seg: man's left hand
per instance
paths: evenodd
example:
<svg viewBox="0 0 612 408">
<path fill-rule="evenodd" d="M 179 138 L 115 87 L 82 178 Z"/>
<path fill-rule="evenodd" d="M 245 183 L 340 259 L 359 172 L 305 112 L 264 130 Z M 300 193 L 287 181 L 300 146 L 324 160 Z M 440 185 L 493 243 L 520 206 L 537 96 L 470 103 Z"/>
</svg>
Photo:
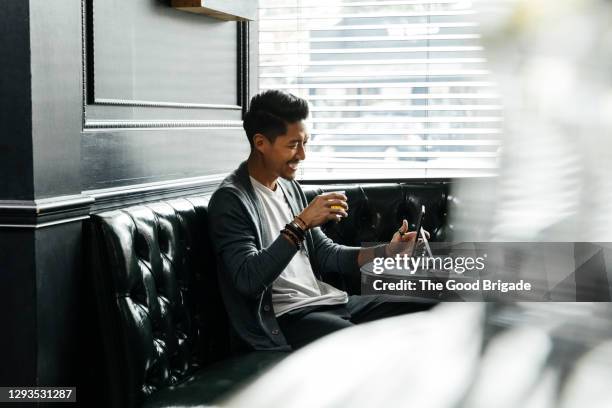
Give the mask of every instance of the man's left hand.
<svg viewBox="0 0 612 408">
<path fill-rule="evenodd" d="M 417 237 L 417 231 L 409 231 L 409 226 L 408 221 L 404 219 L 400 227 L 397 232 L 395 232 L 386 251 L 389 256 L 392 256 L 399 253 L 411 253 L 412 246 L 413 246 Z M 422 229 L 423 232 L 426 236 L 429 240 L 430 234 L 426 230 Z"/>
</svg>

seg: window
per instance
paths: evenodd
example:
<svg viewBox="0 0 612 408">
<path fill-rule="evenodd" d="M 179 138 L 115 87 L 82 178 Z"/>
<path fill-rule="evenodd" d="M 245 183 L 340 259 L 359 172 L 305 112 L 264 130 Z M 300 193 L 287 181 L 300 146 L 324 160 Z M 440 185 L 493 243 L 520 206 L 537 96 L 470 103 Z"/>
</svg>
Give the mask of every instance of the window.
<svg viewBox="0 0 612 408">
<path fill-rule="evenodd" d="M 259 80 L 261 89 L 282 89 L 308 99 L 311 104 L 311 116 L 308 124 L 312 138 L 302 177 L 309 180 L 324 179 L 439 177 L 452 177 L 495 174 L 502 121 L 500 99 L 487 68 L 471 1 L 434 1 L 260 0 L 259 18 Z"/>
</svg>

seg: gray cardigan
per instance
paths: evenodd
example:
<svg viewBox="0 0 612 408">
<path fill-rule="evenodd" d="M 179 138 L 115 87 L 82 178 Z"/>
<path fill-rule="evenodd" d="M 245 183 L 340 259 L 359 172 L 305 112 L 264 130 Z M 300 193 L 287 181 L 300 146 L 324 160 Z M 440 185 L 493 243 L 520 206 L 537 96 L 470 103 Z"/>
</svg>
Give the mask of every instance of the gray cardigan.
<svg viewBox="0 0 612 408">
<path fill-rule="evenodd" d="M 237 334 L 253 348 L 259 350 L 290 350 L 276 320 L 272 304 L 271 289 L 273 283 L 297 252 L 296 247 L 278 232 L 272 231 L 272 236 L 278 236 L 267 248 L 262 248 L 262 234 L 267 225 L 263 220 L 263 210 L 250 181 L 246 161 L 223 181 L 209 202 L 210 234 L 217 259 L 220 290 L 231 322 Z M 357 259 L 359 248 L 342 246 L 335 243 L 318 228 L 313 228 L 306 233 L 306 249 L 314 272 L 318 279 L 325 280 L 325 276 L 330 273 L 349 274 L 358 273 Z M 278 178 L 285 192 L 293 214 L 299 214 L 308 203 L 299 183 Z"/>
</svg>

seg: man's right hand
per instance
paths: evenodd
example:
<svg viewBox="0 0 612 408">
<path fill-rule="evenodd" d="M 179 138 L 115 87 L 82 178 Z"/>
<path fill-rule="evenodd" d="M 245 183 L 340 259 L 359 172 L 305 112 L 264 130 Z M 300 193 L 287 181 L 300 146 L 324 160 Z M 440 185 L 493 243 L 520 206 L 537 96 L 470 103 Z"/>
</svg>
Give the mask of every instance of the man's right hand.
<svg viewBox="0 0 612 408">
<path fill-rule="evenodd" d="M 315 197 L 311 202 L 298 216 L 307 224 L 307 229 L 314 228 L 319 226 L 329 221 L 339 221 L 340 219 L 348 216 L 347 210 L 348 210 L 347 198 L 343 193 L 331 193 L 321 194 Z"/>
</svg>

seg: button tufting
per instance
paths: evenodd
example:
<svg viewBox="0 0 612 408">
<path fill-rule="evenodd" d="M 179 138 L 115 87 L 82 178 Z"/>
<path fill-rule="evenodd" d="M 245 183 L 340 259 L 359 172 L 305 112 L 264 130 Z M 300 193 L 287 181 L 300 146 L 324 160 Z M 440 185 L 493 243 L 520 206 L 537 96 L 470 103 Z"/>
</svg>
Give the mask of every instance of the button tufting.
<svg viewBox="0 0 612 408">
<path fill-rule="evenodd" d="M 271 308 L 270 307 L 269 305 L 264 305 L 263 309 L 265 310 L 263 311 L 269 312 Z"/>
<path fill-rule="evenodd" d="M 274 329 L 270 332 L 274 335 L 278 335 L 279 334 L 279 330 L 278 329 Z"/>
</svg>

